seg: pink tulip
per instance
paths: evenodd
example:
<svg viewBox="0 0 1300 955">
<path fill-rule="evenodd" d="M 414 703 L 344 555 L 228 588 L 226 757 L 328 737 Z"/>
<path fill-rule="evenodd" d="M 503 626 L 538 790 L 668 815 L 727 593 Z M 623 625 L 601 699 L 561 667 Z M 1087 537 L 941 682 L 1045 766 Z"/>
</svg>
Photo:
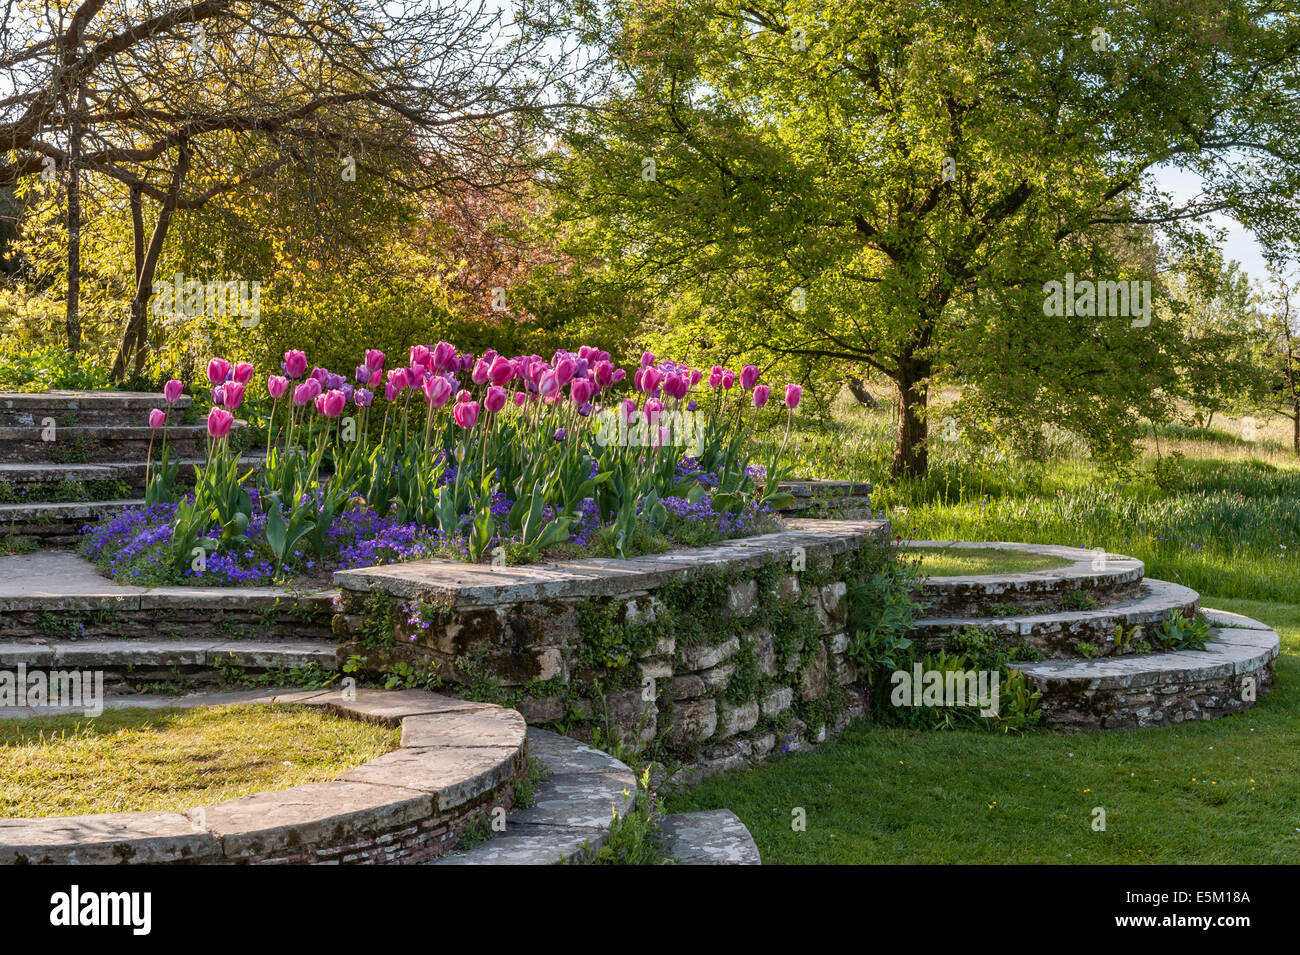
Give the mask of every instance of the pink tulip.
<svg viewBox="0 0 1300 955">
<path fill-rule="evenodd" d="M 390 370 L 387 374 L 389 384 L 398 394 L 411 385 L 410 370 L 404 367 Z"/>
<path fill-rule="evenodd" d="M 322 388 L 319 382 L 314 379 L 309 378 L 301 384 L 295 387 L 292 398 L 294 404 L 300 406 L 304 406 L 312 402 L 316 397 L 320 395 Z"/>
<path fill-rule="evenodd" d="M 307 368 L 307 359 L 305 353 L 299 350 L 289 350 L 284 355 L 284 370 L 287 378 L 296 381 L 301 380 Z"/>
<path fill-rule="evenodd" d="M 703 371 L 698 369 L 693 369 L 690 373 L 690 383 L 692 387 L 700 382 L 703 376 Z"/>
<path fill-rule="evenodd" d="M 475 426 L 479 417 L 480 407 L 477 402 L 470 401 L 457 403 L 453 410 L 453 419 L 458 426 L 464 429 L 469 429 Z"/>
<path fill-rule="evenodd" d="M 382 369 L 374 369 L 369 378 L 368 384 L 370 388 L 374 388 L 378 386 L 383 379 L 383 373 Z"/>
<path fill-rule="evenodd" d="M 655 357 L 653 353 L 647 351 L 642 354 L 640 365 L 643 368 L 647 368 L 655 364 Z"/>
<path fill-rule="evenodd" d="M 735 383 L 735 373 L 730 370 L 724 370 L 722 374 L 721 384 L 724 389 L 729 390 L 732 388 Z"/>
<path fill-rule="evenodd" d="M 472 395 L 468 390 L 462 389 L 456 393 L 456 402 L 459 403 L 467 402 L 472 400 Z"/>
<path fill-rule="evenodd" d="M 433 366 L 442 371 L 457 371 L 458 357 L 455 347 L 446 342 L 439 342 L 433 350 L 431 358 Z"/>
<path fill-rule="evenodd" d="M 283 376 L 273 375 L 268 377 L 267 384 L 268 393 L 273 399 L 277 400 L 284 396 L 287 390 L 288 384 L 288 379 Z"/>
<path fill-rule="evenodd" d="M 238 383 L 246 386 L 252 379 L 254 372 L 254 367 L 251 363 L 245 362 L 239 362 L 234 365 L 233 370 L 233 380 Z"/>
<path fill-rule="evenodd" d="M 166 422 L 166 416 L 165 412 L 159 409 L 152 409 L 149 415 L 149 424 L 150 428 L 155 430 L 163 427 Z"/>
<path fill-rule="evenodd" d="M 432 354 L 428 346 L 418 345 L 416 346 L 411 346 L 409 350 L 409 362 L 411 366 L 417 366 L 428 367 L 431 363 Z"/>
<path fill-rule="evenodd" d="M 221 384 L 225 381 L 231 369 L 230 363 L 224 359 L 218 358 L 214 358 L 208 363 L 207 370 L 207 375 L 208 379 L 213 386 Z"/>
<path fill-rule="evenodd" d="M 210 410 L 207 420 L 207 429 L 210 437 L 217 440 L 226 438 L 230 431 L 234 420 L 233 414 L 221 408 L 215 406 Z"/>
<path fill-rule="evenodd" d="M 538 383 L 538 392 L 541 397 L 548 398 L 555 396 L 559 388 L 559 383 L 557 375 L 554 370 L 548 370 L 541 377 Z"/>
<path fill-rule="evenodd" d="M 315 400 L 315 406 L 318 412 L 329 418 L 334 418 L 339 416 L 345 408 L 347 401 L 346 395 L 341 390 L 330 390 L 318 396 Z"/>
<path fill-rule="evenodd" d="M 497 357 L 492 361 L 489 371 L 489 378 L 493 385 L 501 386 L 512 380 L 515 375 L 515 368 L 514 363 L 503 357 Z"/>
<path fill-rule="evenodd" d="M 623 399 L 620 403 L 620 408 L 622 421 L 627 424 L 631 424 L 637 412 L 637 404 L 635 400 L 629 398 Z"/>
<path fill-rule="evenodd" d="M 475 364 L 471 373 L 471 380 L 476 384 L 482 385 L 488 382 L 489 378 L 490 365 L 486 359 L 480 358 Z"/>
<path fill-rule="evenodd" d="M 373 373 L 382 371 L 386 358 L 385 353 L 374 349 L 367 349 L 365 353 L 365 367 Z"/>
<path fill-rule="evenodd" d="M 590 379 L 582 378 L 576 378 L 571 381 L 570 388 L 571 395 L 573 402 L 579 406 L 587 404 L 595 394 L 596 390 L 596 386 Z"/>
<path fill-rule="evenodd" d="M 239 407 L 242 402 L 245 392 L 246 385 L 237 381 L 233 381 L 226 384 L 223 389 L 223 397 L 222 404 L 228 409 L 233 410 Z"/>
<path fill-rule="evenodd" d="M 689 379 L 685 375 L 677 374 L 666 376 L 663 383 L 663 390 L 670 397 L 678 399 L 685 397 L 690 387 Z"/>
<path fill-rule="evenodd" d="M 756 408 L 762 408 L 766 403 L 770 394 L 770 387 L 766 385 L 758 385 L 754 388 L 753 395 L 753 403 Z"/>
<path fill-rule="evenodd" d="M 564 355 L 555 363 L 555 372 L 558 384 L 562 386 L 566 384 L 574 378 L 577 370 L 577 362 L 569 356 Z"/>
<path fill-rule="evenodd" d="M 593 375 L 597 385 L 601 388 L 608 387 L 613 381 L 614 366 L 608 361 L 601 360 L 596 362 L 592 369 Z"/>
<path fill-rule="evenodd" d="M 516 391 L 513 396 L 513 402 L 516 407 L 521 407 L 526 403 L 528 395 L 523 392 Z"/>
<path fill-rule="evenodd" d="M 164 396 L 167 403 L 175 403 L 181 396 L 183 392 L 184 386 L 181 381 L 173 379 L 168 381 L 164 387 Z"/>
<path fill-rule="evenodd" d="M 508 395 L 504 388 L 493 385 L 488 390 L 484 402 L 485 409 L 490 413 L 496 413 L 502 410 L 505 406 L 508 400 Z"/>
<path fill-rule="evenodd" d="M 756 383 L 760 373 L 758 367 L 748 364 L 742 367 L 740 377 L 741 385 L 744 390 L 749 390 L 753 388 Z"/>
<path fill-rule="evenodd" d="M 641 390 L 647 394 L 652 394 L 658 387 L 663 377 L 663 373 L 657 369 L 652 367 L 642 369 L 640 385 Z"/>
<path fill-rule="evenodd" d="M 709 386 L 716 389 L 721 385 L 724 369 L 718 365 L 714 365 L 711 369 L 708 380 Z"/>
<path fill-rule="evenodd" d="M 452 394 L 452 385 L 444 376 L 430 376 L 423 384 L 423 389 L 427 403 L 432 407 L 441 407 L 446 404 Z"/>
<path fill-rule="evenodd" d="M 802 386 L 795 384 L 787 384 L 785 391 L 785 404 L 789 409 L 793 409 L 798 405 L 802 395 Z"/>
<path fill-rule="evenodd" d="M 652 397 L 646 400 L 645 411 L 648 422 L 653 425 L 657 423 L 664 409 L 664 404 L 660 399 Z"/>
<path fill-rule="evenodd" d="M 617 384 L 626 378 L 626 370 L 621 368 L 616 368 L 613 373 L 612 378 L 613 383 Z"/>
</svg>

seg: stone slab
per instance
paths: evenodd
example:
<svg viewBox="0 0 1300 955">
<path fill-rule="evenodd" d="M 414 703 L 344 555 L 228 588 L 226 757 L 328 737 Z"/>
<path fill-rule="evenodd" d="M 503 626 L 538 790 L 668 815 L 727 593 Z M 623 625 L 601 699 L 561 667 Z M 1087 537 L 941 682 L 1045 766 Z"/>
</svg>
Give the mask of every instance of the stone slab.
<svg viewBox="0 0 1300 955">
<path fill-rule="evenodd" d="M 681 865 L 761 865 L 761 858 L 757 846 L 748 830 L 737 816 L 728 809 L 668 815 L 661 825 L 664 851 Z"/>
</svg>

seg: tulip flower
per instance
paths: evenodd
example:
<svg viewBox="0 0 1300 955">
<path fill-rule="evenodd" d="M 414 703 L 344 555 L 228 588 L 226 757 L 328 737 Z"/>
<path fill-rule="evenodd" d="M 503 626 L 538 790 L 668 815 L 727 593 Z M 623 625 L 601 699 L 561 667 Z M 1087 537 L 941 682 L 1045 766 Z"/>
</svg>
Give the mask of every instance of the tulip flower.
<svg viewBox="0 0 1300 955">
<path fill-rule="evenodd" d="M 367 366 L 363 365 L 357 365 L 354 371 L 354 378 L 357 384 L 365 384 L 370 380 L 371 372 Z"/>
<path fill-rule="evenodd" d="M 346 406 L 347 398 L 341 390 L 329 390 L 318 396 L 315 400 L 315 406 L 318 412 L 329 418 L 334 418 L 339 416 Z"/>
<path fill-rule="evenodd" d="M 587 404 L 595 394 L 596 390 L 596 385 L 590 379 L 580 378 L 574 378 L 570 385 L 570 390 L 572 399 L 577 405 L 581 406 Z"/>
<path fill-rule="evenodd" d="M 471 380 L 476 384 L 482 385 L 488 382 L 490 366 L 486 359 L 479 359 L 474 366 L 471 375 Z"/>
<path fill-rule="evenodd" d="M 170 404 L 176 402 L 181 396 L 183 392 L 184 386 L 181 381 L 173 379 L 168 381 L 165 385 L 163 391 L 166 402 Z"/>
<path fill-rule="evenodd" d="M 657 389 L 664 375 L 657 368 L 651 367 L 642 369 L 641 376 L 640 387 L 643 392 L 647 394 L 653 394 Z"/>
<path fill-rule="evenodd" d="M 624 380 L 626 376 L 626 370 L 621 368 L 616 368 L 613 373 L 612 378 L 613 383 L 618 383 Z"/>
<path fill-rule="evenodd" d="M 508 395 L 504 388 L 494 385 L 489 387 L 484 400 L 484 407 L 490 413 L 496 413 L 501 411 L 505 406 L 508 400 Z"/>
<path fill-rule="evenodd" d="M 747 364 L 742 367 L 740 377 L 741 385 L 744 390 L 749 390 L 753 388 L 756 383 L 759 376 L 759 370 L 755 365 Z"/>
<path fill-rule="evenodd" d="M 439 342 L 434 348 L 424 364 L 431 364 L 440 371 L 456 371 L 457 355 L 455 347 L 446 342 Z"/>
<path fill-rule="evenodd" d="M 163 427 L 166 422 L 166 413 L 159 409 L 152 409 L 149 415 L 149 427 L 155 430 Z"/>
<path fill-rule="evenodd" d="M 410 370 L 402 366 L 401 368 L 392 369 L 387 373 L 389 386 L 394 389 L 395 393 L 399 393 L 411 385 Z"/>
<path fill-rule="evenodd" d="M 323 387 L 325 386 L 330 374 L 327 368 L 315 366 L 308 377 L 315 380 Z"/>
<path fill-rule="evenodd" d="M 785 403 L 788 409 L 793 409 L 798 405 L 802 395 L 802 386 L 795 384 L 787 384 L 785 391 Z"/>
<path fill-rule="evenodd" d="M 724 370 L 722 374 L 721 384 L 724 390 L 729 390 L 735 385 L 735 373 L 730 370 Z"/>
<path fill-rule="evenodd" d="M 627 424 L 631 424 L 634 420 L 637 410 L 637 404 L 635 400 L 629 398 L 623 400 L 619 404 L 622 421 Z"/>
<path fill-rule="evenodd" d="M 306 370 L 307 360 L 305 353 L 299 350 L 286 351 L 284 356 L 283 369 L 287 378 L 296 381 L 301 380 Z"/>
<path fill-rule="evenodd" d="M 367 349 L 365 353 L 364 366 L 373 373 L 382 371 L 386 358 L 385 353 L 374 349 Z"/>
<path fill-rule="evenodd" d="M 652 397 L 645 402 L 645 413 L 649 423 L 654 424 L 658 421 L 664 410 L 664 404 L 660 399 Z"/>
<path fill-rule="evenodd" d="M 221 404 L 228 409 L 233 410 L 239 407 L 242 402 L 245 392 L 245 384 L 237 381 L 232 381 L 223 386 L 223 396 Z"/>
<path fill-rule="evenodd" d="M 436 367 L 442 367 L 433 360 L 432 353 L 428 346 L 420 345 L 415 346 L 411 346 L 409 350 L 409 362 L 410 366 L 419 366 L 427 368 L 432 364 Z M 441 344 L 437 347 L 442 348 Z"/>
<path fill-rule="evenodd" d="M 475 426 L 479 417 L 480 407 L 476 401 L 458 402 L 453 408 L 453 419 L 458 426 L 464 429 L 469 429 Z"/>
<path fill-rule="evenodd" d="M 518 391 L 513 394 L 513 402 L 516 407 L 522 407 L 526 402 L 528 397 L 526 393 Z"/>
<path fill-rule="evenodd" d="M 379 385 L 383 379 L 383 374 L 382 369 L 375 369 L 370 376 L 368 383 L 369 387 L 373 389 Z"/>
<path fill-rule="evenodd" d="M 214 405 L 224 405 L 224 386 L 218 386 L 210 390 L 210 394 L 211 400 Z"/>
<path fill-rule="evenodd" d="M 689 379 L 685 375 L 679 374 L 675 374 L 665 377 L 663 384 L 663 390 L 670 397 L 680 399 L 685 397 L 690 387 Z"/>
<path fill-rule="evenodd" d="M 443 407 L 452 395 L 452 385 L 445 377 L 438 375 L 427 378 L 423 384 L 422 389 L 425 395 L 426 402 L 432 408 Z"/>
<path fill-rule="evenodd" d="M 372 392 L 364 388 L 358 388 L 353 393 L 353 401 L 356 406 L 362 408 L 367 408 L 371 406 L 374 396 Z"/>
<path fill-rule="evenodd" d="M 711 369 L 708 380 L 709 386 L 716 389 L 721 385 L 724 369 L 718 365 L 714 365 Z"/>
<path fill-rule="evenodd" d="M 753 403 L 756 408 L 762 408 L 766 403 L 770 394 L 770 387 L 766 385 L 758 385 L 754 388 L 753 395 Z"/>
<path fill-rule="evenodd" d="M 548 370 L 541 377 L 538 383 L 538 392 L 541 397 L 545 398 L 549 398 L 556 395 L 560 386 L 557 374 L 554 370 Z"/>
<path fill-rule="evenodd" d="M 288 385 L 288 379 L 283 376 L 272 375 L 268 377 L 267 384 L 267 389 L 268 393 L 274 400 L 278 400 L 286 393 Z"/>
<path fill-rule="evenodd" d="M 214 406 L 210 411 L 207 418 L 207 430 L 210 437 L 217 440 L 225 439 L 230 432 L 234 419 L 233 414 L 219 407 Z"/>
<path fill-rule="evenodd" d="M 222 384 L 226 380 L 231 368 L 230 363 L 224 359 L 218 358 L 214 358 L 208 363 L 207 370 L 207 376 L 210 383 L 214 386 Z"/>
<path fill-rule="evenodd" d="M 255 370 L 253 364 L 246 362 L 237 362 L 232 369 L 232 376 L 234 381 L 245 386 L 251 381 Z"/>
<path fill-rule="evenodd" d="M 643 353 L 640 362 L 640 366 L 643 368 L 648 368 L 655 364 L 655 357 L 653 353 L 647 351 Z"/>
<path fill-rule="evenodd" d="M 614 366 L 609 361 L 597 361 L 593 367 L 593 373 L 595 381 L 600 388 L 607 388 L 613 381 Z"/>
<path fill-rule="evenodd" d="M 555 365 L 555 373 L 557 380 L 559 386 L 563 386 L 574 378 L 577 370 L 577 363 L 570 357 L 566 355 L 561 357 Z"/>
<path fill-rule="evenodd" d="M 320 384 L 313 379 L 308 379 L 307 381 L 295 387 L 292 398 L 294 404 L 300 406 L 304 406 L 312 402 L 320 393 Z"/>
</svg>

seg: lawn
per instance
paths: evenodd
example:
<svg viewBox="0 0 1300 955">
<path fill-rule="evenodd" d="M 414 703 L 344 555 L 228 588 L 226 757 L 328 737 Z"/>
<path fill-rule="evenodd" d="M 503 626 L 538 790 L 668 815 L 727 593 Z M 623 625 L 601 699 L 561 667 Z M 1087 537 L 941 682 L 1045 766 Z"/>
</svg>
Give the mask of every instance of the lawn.
<svg viewBox="0 0 1300 955">
<path fill-rule="evenodd" d="M 1149 576 L 1179 581 L 1201 591 L 1204 605 L 1256 617 L 1278 630 L 1282 643 L 1274 692 L 1248 713 L 1210 722 L 1138 731 L 1071 734 L 1039 730 L 1011 737 L 973 731 L 917 732 L 856 723 L 838 740 L 812 753 L 792 754 L 760 767 L 717 777 L 673 801 L 672 810 L 730 808 L 750 827 L 766 863 L 1300 863 L 1300 792 L 1295 741 L 1300 724 L 1300 475 L 1295 458 L 1277 443 L 1243 447 L 1229 433 L 1152 433 L 1146 459 L 1124 476 L 1106 475 L 1067 446 L 1046 463 L 980 459 L 971 448 L 941 448 L 926 482 L 889 481 L 881 456 L 889 432 L 888 415 L 867 415 L 842 405 L 822 434 L 810 428 L 795 445 L 809 474 L 876 481 L 875 503 L 895 521 L 895 532 L 912 539 L 1030 541 L 1104 548 L 1144 559 Z M 1175 480 L 1161 487 L 1153 478 L 1154 444 L 1158 439 L 1164 456 L 1180 448 Z M 806 831 L 791 826 L 799 809 L 806 813 Z M 1105 812 L 1105 831 L 1093 829 L 1098 807 Z"/>
<path fill-rule="evenodd" d="M 401 731 L 301 707 L 235 705 L 186 709 L 117 709 L 93 718 L 66 716 L 0 720 L 0 818 L 192 808 L 243 795 L 328 780 L 398 747 Z"/>
<path fill-rule="evenodd" d="M 950 548 L 937 546 L 907 548 L 904 557 L 916 559 L 919 571 L 926 576 L 932 577 L 1034 572 L 1069 566 L 1072 562 L 1066 559 L 999 548 Z"/>
</svg>

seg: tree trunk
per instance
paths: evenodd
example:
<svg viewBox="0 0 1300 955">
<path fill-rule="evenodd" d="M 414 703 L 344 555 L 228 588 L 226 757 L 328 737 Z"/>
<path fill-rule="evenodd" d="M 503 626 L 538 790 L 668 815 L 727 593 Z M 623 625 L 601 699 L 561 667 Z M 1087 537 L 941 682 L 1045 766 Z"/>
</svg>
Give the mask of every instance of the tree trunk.
<svg viewBox="0 0 1300 955">
<path fill-rule="evenodd" d="M 1293 452 L 1300 455 L 1300 399 L 1293 400 L 1293 412 L 1292 416 L 1293 424 Z"/>
<path fill-rule="evenodd" d="M 928 428 L 925 416 L 930 368 L 928 361 L 905 357 L 898 362 L 898 374 L 896 378 L 898 419 L 892 473 L 894 477 L 923 477 L 928 470 Z"/>
<path fill-rule="evenodd" d="M 133 370 L 138 373 L 143 369 L 148 334 L 147 321 L 147 304 L 152 292 L 153 279 L 170 222 L 178 201 L 181 186 L 188 172 L 190 161 L 189 147 L 182 142 L 178 159 L 155 225 L 148 248 L 138 266 L 135 291 L 130 308 L 130 313 L 113 366 L 113 377 L 119 381 L 125 379 L 128 361 L 132 362 Z M 139 236 L 143 236 L 142 211 L 139 220 Z M 136 220 L 136 208 L 133 208 L 133 224 Z"/>
<path fill-rule="evenodd" d="M 84 83 L 78 78 L 68 102 L 70 110 L 68 181 L 66 224 L 67 238 L 67 281 L 65 307 L 65 319 L 69 353 L 76 357 L 81 345 L 81 325 L 79 311 L 80 273 L 80 237 L 81 213 L 80 176 Z M 81 41 L 77 37 L 74 48 L 79 51 Z"/>
</svg>

